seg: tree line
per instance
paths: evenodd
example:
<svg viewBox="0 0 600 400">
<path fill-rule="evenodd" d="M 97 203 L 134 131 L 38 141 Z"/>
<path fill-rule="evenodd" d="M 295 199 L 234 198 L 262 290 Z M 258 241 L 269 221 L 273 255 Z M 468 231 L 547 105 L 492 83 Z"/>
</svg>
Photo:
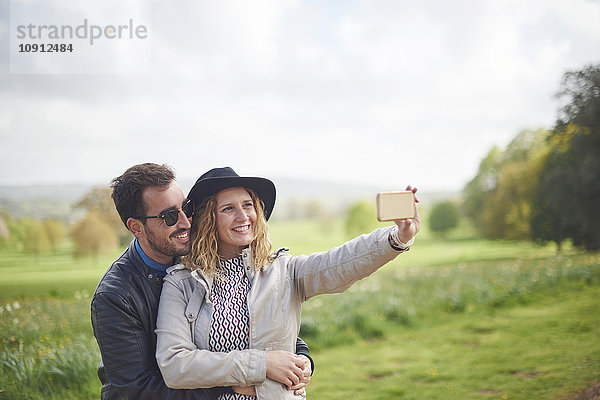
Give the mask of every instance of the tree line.
<svg viewBox="0 0 600 400">
<path fill-rule="evenodd" d="M 591 252 L 600 248 L 600 65 L 588 65 L 580 70 L 565 72 L 557 95 L 563 105 L 559 108 L 557 121 L 551 130 L 521 131 L 503 151 L 497 147 L 492 148 L 482 160 L 476 175 L 464 188 L 462 209 L 485 238 L 532 240 L 540 243 L 555 242 L 559 249 L 565 241 L 570 240 L 576 246 Z"/>
<path fill-rule="evenodd" d="M 30 217 L 16 219 L 4 210 L 0 210 L 0 249 L 5 248 L 17 250 L 37 255 L 57 251 L 62 248 L 70 237 L 72 245 L 70 249 L 74 256 L 97 256 L 103 254 L 112 254 L 118 245 L 128 244 L 132 237 L 125 228 L 114 208 L 109 188 L 94 188 L 85 194 L 83 198 L 72 206 L 73 211 L 82 214 L 82 218 L 74 224 L 70 224 L 63 219 L 54 218 L 42 220 Z"/>
</svg>

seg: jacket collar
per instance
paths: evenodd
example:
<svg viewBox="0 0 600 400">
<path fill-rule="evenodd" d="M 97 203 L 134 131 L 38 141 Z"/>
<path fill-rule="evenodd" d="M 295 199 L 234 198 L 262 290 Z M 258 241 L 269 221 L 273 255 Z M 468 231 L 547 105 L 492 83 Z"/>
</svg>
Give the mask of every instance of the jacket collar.
<svg viewBox="0 0 600 400">
<path fill-rule="evenodd" d="M 144 262 L 142 258 L 139 254 L 136 248 L 135 239 L 130 242 L 127 252 L 132 259 L 133 265 L 139 274 L 145 279 L 150 282 L 155 284 L 162 285 L 163 277 L 159 274 L 149 268 Z"/>
<path fill-rule="evenodd" d="M 208 286 L 209 289 L 212 289 L 213 281 L 213 276 L 205 273 L 201 270 L 200 269 L 196 269 L 191 272 L 192 277 L 196 280 L 200 282 L 205 282 Z M 186 267 L 181 266 L 184 268 Z"/>
<path fill-rule="evenodd" d="M 134 244 L 136 248 L 138 254 L 142 259 L 144 263 L 148 267 L 155 272 L 159 274 L 164 277 L 166 275 L 166 271 L 169 266 L 160 263 L 154 260 L 147 255 L 142 248 L 139 242 L 136 237 L 134 240 Z"/>
<path fill-rule="evenodd" d="M 251 248 L 247 247 L 242 250 L 242 260 L 244 265 L 244 269 L 246 274 L 250 281 L 252 281 L 254 277 L 255 273 L 255 267 L 253 259 L 253 253 Z"/>
</svg>

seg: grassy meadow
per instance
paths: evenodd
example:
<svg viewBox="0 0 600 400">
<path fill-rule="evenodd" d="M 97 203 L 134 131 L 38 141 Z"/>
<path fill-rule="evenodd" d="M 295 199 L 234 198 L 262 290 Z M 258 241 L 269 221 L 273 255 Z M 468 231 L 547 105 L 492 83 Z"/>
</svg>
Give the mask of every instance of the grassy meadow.
<svg viewBox="0 0 600 400">
<path fill-rule="evenodd" d="M 316 362 L 316 370 L 308 389 L 309 399 L 570 399 L 600 379 L 600 254 L 585 254 L 568 247 L 558 256 L 554 246 L 539 247 L 523 242 L 489 241 L 478 239 L 468 227 L 462 227 L 444 240 L 431 236 L 425 226 L 412 249 L 344 294 L 321 296 L 310 300 L 304 305 L 301 336 L 308 342 Z M 96 283 L 108 265 L 120 253 L 96 259 L 73 259 L 66 246 L 62 251 L 37 257 L 8 250 L 0 251 L 0 399 L 98 399 L 100 390 L 95 369 L 100 358 L 89 321 L 89 302 Z M 275 221 L 270 224 L 275 247 L 288 246 L 292 255 L 321 251 L 342 243 L 345 239 L 340 221 Z"/>
</svg>

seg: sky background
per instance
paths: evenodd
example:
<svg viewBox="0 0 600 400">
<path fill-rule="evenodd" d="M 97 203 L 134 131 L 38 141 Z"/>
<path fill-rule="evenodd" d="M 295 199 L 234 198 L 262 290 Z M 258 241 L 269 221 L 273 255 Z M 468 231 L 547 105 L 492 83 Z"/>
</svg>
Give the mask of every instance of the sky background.
<svg viewBox="0 0 600 400">
<path fill-rule="evenodd" d="M 408 183 L 424 191 L 459 190 L 475 175 L 480 161 L 495 144 L 503 148 L 521 129 L 552 128 L 560 104 L 555 96 L 563 73 L 600 61 L 600 4 L 598 0 L 342 1 L 200 1 L 192 0 L 80 3 L 61 0 L 0 0 L 0 185 L 85 183 L 105 184 L 133 164 L 144 162 L 167 163 L 174 167 L 180 180 L 194 179 L 211 167 L 231 166 L 242 175 L 257 175 L 276 179 L 285 177 L 375 186 L 384 190 L 402 189 Z M 11 57 L 16 57 L 11 13 L 29 13 L 38 24 L 80 23 L 83 17 L 96 21 L 126 22 L 130 18 L 148 25 L 148 39 L 97 44 L 92 53 L 31 55 L 31 66 L 47 73 L 11 73 Z M 76 62 L 83 73 L 67 73 Z M 110 64 L 110 72 L 94 66 Z"/>
</svg>

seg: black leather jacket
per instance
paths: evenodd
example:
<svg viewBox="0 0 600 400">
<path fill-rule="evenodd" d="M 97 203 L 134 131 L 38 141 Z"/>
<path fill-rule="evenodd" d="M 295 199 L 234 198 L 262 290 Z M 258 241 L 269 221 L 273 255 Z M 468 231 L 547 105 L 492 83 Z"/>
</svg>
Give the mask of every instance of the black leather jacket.
<svg viewBox="0 0 600 400">
<path fill-rule="evenodd" d="M 163 278 L 147 267 L 135 249 L 135 244 L 133 240 L 128 248 L 109 268 L 99 282 L 91 302 L 91 317 L 94 333 L 103 357 L 97 372 L 102 383 L 101 399 L 106 400 L 120 399 L 171 400 L 189 399 L 204 400 L 216 399 L 221 393 L 233 393 L 231 388 L 221 388 L 186 390 L 169 389 L 164 382 L 155 358 L 156 345 L 155 325 Z M 309 356 L 308 346 L 298 337 L 296 352 Z"/>
</svg>

